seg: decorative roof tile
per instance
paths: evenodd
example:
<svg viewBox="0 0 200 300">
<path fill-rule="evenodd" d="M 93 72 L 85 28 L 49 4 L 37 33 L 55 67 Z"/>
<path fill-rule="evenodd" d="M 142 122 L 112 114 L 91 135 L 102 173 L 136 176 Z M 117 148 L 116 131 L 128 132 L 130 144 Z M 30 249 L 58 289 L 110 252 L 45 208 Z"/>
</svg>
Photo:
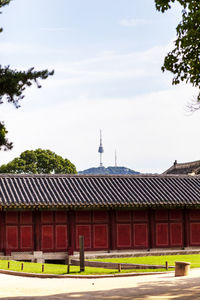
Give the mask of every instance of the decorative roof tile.
<svg viewBox="0 0 200 300">
<path fill-rule="evenodd" d="M 57 175 L 52 175 L 0 174 L 0 206 L 5 207 L 53 207 L 78 208 L 88 207 L 92 208 L 101 207 L 130 207 L 134 208 L 139 207 L 158 207 L 167 206 L 171 207 L 192 206 L 200 206 L 200 176 L 166 175 Z"/>
</svg>

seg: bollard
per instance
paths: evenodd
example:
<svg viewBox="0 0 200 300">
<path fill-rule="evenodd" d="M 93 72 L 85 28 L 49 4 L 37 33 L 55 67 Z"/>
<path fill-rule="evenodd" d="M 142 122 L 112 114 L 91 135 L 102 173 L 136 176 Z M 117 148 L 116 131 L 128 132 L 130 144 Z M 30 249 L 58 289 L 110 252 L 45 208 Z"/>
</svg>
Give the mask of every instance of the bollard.
<svg viewBox="0 0 200 300">
<path fill-rule="evenodd" d="M 10 267 L 10 262 L 8 260 L 8 270 Z"/>
<path fill-rule="evenodd" d="M 166 260 L 165 265 L 166 270 L 168 270 L 168 260 L 167 262 Z"/>
<path fill-rule="evenodd" d="M 21 267 L 21 271 L 23 271 L 24 265 L 22 262 Z"/>
<path fill-rule="evenodd" d="M 185 276 L 189 275 L 190 265 L 190 263 L 186 262 L 175 262 L 175 276 Z"/>
<path fill-rule="evenodd" d="M 42 272 L 44 272 L 44 264 L 42 264 Z"/>
</svg>

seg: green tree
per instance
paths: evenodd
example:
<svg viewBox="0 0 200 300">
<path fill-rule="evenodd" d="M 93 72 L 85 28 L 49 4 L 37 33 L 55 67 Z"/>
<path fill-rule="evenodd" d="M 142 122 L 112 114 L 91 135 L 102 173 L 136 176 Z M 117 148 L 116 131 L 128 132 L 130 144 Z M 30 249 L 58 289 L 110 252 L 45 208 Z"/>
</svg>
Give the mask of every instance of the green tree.
<svg viewBox="0 0 200 300">
<path fill-rule="evenodd" d="M 8 150 L 12 148 L 12 143 L 8 142 L 8 139 L 6 137 L 7 131 L 5 127 L 3 122 L 0 122 L 0 150 Z"/>
<path fill-rule="evenodd" d="M 0 104 L 4 103 L 4 101 L 14 104 L 16 108 L 20 107 L 19 101 L 24 98 L 24 91 L 26 87 L 30 87 L 34 82 L 39 89 L 41 86 L 38 81 L 38 79 L 46 79 L 49 75 L 53 75 L 54 71 L 49 72 L 48 70 L 35 71 L 33 67 L 26 71 L 19 71 L 11 69 L 9 66 L 2 67 L 0 64 Z M 8 142 L 6 137 L 7 131 L 3 122 L 4 121 L 0 121 L 0 149 L 8 150 L 12 148 L 13 144 Z M 0 0 L 0 8 L 4 7 L 4 6 L 9 4 L 11 0 Z M 4 31 L 0 27 L 0 32 Z"/>
<path fill-rule="evenodd" d="M 174 43 L 175 45 L 174 49 L 168 53 L 164 60 L 164 63 L 162 67 L 162 71 L 168 70 L 174 74 L 172 84 L 176 85 L 183 81 L 187 83 L 191 83 L 195 87 L 200 88 L 200 0 L 155 0 L 156 9 L 164 13 L 166 11 L 171 8 L 171 4 L 175 3 L 179 3 L 183 8 L 182 13 L 182 18 L 180 22 L 176 28 L 177 38 Z M 196 100 L 196 108 L 200 108 L 200 90 Z"/>
<path fill-rule="evenodd" d="M 20 157 L 15 158 L 7 164 L 0 166 L 0 173 L 10 173 L 19 174 L 23 173 L 28 174 L 73 174 L 77 173 L 75 165 L 71 163 L 68 159 L 63 158 L 50 150 L 37 149 L 35 150 L 27 150 L 21 153 Z"/>
</svg>

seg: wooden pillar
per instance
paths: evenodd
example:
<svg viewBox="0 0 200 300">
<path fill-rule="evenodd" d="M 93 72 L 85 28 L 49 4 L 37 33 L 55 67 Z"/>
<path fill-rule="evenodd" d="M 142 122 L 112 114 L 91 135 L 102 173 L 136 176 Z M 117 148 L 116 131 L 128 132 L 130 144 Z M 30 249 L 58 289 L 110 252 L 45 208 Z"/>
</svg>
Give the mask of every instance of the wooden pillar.
<svg viewBox="0 0 200 300">
<path fill-rule="evenodd" d="M 149 208 L 148 211 L 148 248 L 151 249 L 152 249 L 152 232 L 153 234 L 152 229 L 152 222 L 153 212 L 151 208 Z"/>
<path fill-rule="evenodd" d="M 40 215 L 40 211 L 36 209 L 33 214 L 33 222 L 34 222 L 33 226 L 34 238 L 33 236 L 34 242 L 34 251 L 40 251 L 41 249 L 41 226 Z"/>
<path fill-rule="evenodd" d="M 111 209 L 110 211 L 109 209 L 109 247 L 108 251 L 111 250 L 117 249 L 116 248 L 116 243 L 115 239 L 116 233 L 115 226 L 116 228 L 115 223 L 115 211 Z"/>
<path fill-rule="evenodd" d="M 75 212 L 72 210 L 71 209 L 68 213 L 69 222 L 68 223 L 68 248 L 72 253 L 75 249 L 76 234 L 75 225 Z"/>
<path fill-rule="evenodd" d="M 151 248 L 155 248 L 156 244 L 155 240 L 156 236 L 156 230 L 155 215 L 155 211 L 154 209 L 150 209 L 151 213 L 150 220 L 150 225 L 151 223 L 150 227 L 151 233 L 150 231 L 151 237 Z"/>
<path fill-rule="evenodd" d="M 183 213 L 182 225 L 183 227 L 183 246 L 184 248 L 189 246 L 190 245 L 189 238 L 189 212 L 187 208 L 185 207 L 184 206 Z"/>
<path fill-rule="evenodd" d="M 5 220 L 6 222 L 5 217 L 5 211 L 1 211 L 1 218 L 0 225 L 1 223 L 0 227 L 1 226 L 0 232 L 1 236 L 1 249 L 4 253 L 5 255 L 6 253 L 6 225 Z"/>
</svg>

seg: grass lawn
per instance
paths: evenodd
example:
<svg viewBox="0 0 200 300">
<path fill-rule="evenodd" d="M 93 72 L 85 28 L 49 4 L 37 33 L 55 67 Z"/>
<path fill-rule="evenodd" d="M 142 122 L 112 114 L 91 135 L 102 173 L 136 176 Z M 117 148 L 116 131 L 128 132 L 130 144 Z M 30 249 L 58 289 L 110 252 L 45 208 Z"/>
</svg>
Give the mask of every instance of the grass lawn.
<svg viewBox="0 0 200 300">
<path fill-rule="evenodd" d="M 53 264 L 44 264 L 44 272 L 42 272 L 42 264 L 37 263 L 23 262 L 23 271 L 21 270 L 22 262 L 14 261 L 10 261 L 9 260 L 10 264 L 9 270 L 8 268 L 8 261 L 4 260 L 0 260 L 0 269 L 7 270 L 17 271 L 20 272 L 37 273 L 48 274 L 67 274 L 67 266 L 65 265 Z M 80 272 L 78 266 L 70 266 L 70 274 L 73 275 L 84 275 L 105 274 L 114 274 L 119 272 L 117 271 L 119 270 L 88 267 L 85 268 L 85 272 Z M 142 270 L 123 270 L 122 269 L 121 273 L 140 272 Z M 159 270 L 143 270 L 142 271 L 147 272 L 154 272 Z M 164 269 L 160 269 L 160 271 L 164 271 Z"/>
<path fill-rule="evenodd" d="M 198 254 L 194 254 L 192 255 L 178 255 L 158 256 L 153 256 L 139 257 L 119 258 L 96 259 L 93 259 L 93 261 L 111 262 L 122 263 L 127 263 L 144 264 L 161 265 L 165 265 L 165 262 L 168 261 L 169 266 L 173 266 L 175 265 L 175 261 L 181 261 L 190 262 L 191 264 L 191 268 L 195 268 L 200 267 L 200 255 Z"/>
<path fill-rule="evenodd" d="M 121 263 L 127 263 L 146 264 L 163 265 L 164 267 L 166 260 L 170 266 L 174 266 L 176 261 L 185 261 L 191 263 L 191 268 L 200 267 L 200 255 L 170 255 L 168 256 L 152 256 L 140 257 L 118 258 L 96 259 L 94 261 L 112 262 Z M 22 262 L 14 261 L 10 261 L 10 266 L 9 270 L 21 272 L 35 273 L 52 274 L 67 274 L 67 265 L 51 264 L 44 264 L 44 272 L 42 272 L 42 264 L 36 263 L 24 262 L 23 272 L 21 269 Z M 117 274 L 119 270 L 88 267 L 85 268 L 85 272 L 79 272 L 79 266 L 70 266 L 70 275 L 83 275 L 106 274 Z M 131 270 L 121 270 L 121 273 L 142 272 L 156 272 L 167 271 L 164 269 L 133 269 Z M 8 270 L 8 261 L 0 260 L 0 269 Z"/>
</svg>

